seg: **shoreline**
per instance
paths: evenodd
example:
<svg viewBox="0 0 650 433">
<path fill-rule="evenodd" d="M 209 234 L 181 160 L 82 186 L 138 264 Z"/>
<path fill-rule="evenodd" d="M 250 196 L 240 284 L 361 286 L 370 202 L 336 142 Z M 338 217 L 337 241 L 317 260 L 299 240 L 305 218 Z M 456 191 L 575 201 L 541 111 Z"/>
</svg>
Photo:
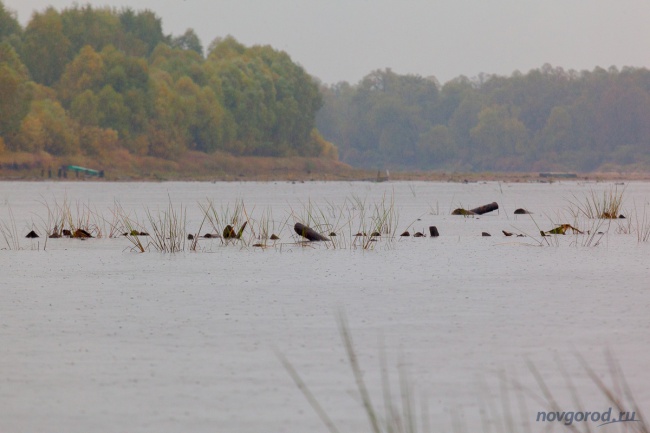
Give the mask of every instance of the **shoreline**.
<svg viewBox="0 0 650 433">
<path fill-rule="evenodd" d="M 331 182 L 371 182 L 375 183 L 412 181 L 433 182 L 468 183 L 484 182 L 529 183 L 582 182 L 615 182 L 650 181 L 650 173 L 642 172 L 621 173 L 609 172 L 571 173 L 576 175 L 571 177 L 560 175 L 556 176 L 550 175 L 543 176 L 541 172 L 526 172 L 510 173 L 488 172 L 391 172 L 389 177 L 379 178 L 370 171 L 352 168 L 349 172 L 317 172 L 309 173 L 288 171 L 281 173 L 267 173 L 231 174 L 221 173 L 213 175 L 203 174 L 192 176 L 178 174 L 152 173 L 146 173 L 142 175 L 121 175 L 99 178 L 82 175 L 78 177 L 71 175 L 65 178 L 43 176 L 35 173 L 26 173 L 18 175 L 0 169 L 0 182 L 147 182 Z"/>
<path fill-rule="evenodd" d="M 100 158 L 80 155 L 56 157 L 46 153 L 28 153 L 6 152 L 0 155 L 0 181 L 73 181 L 138 182 L 183 181 L 220 182 L 254 181 L 259 182 L 295 181 L 367 181 L 371 182 L 394 181 L 465 182 L 495 181 L 508 182 L 603 181 L 650 181 L 650 171 L 644 171 L 642 167 L 613 167 L 608 164 L 602 167 L 601 171 L 585 172 L 566 172 L 561 169 L 546 170 L 547 177 L 542 176 L 543 171 L 519 172 L 484 171 L 480 172 L 457 172 L 445 170 L 402 170 L 389 168 L 375 169 L 357 168 L 334 159 L 295 156 L 285 157 L 237 156 L 218 152 L 209 155 L 199 152 L 186 152 L 180 159 L 172 161 L 148 156 L 138 156 L 119 149 Z M 69 171 L 66 178 L 59 178 L 61 168 L 71 168 L 89 168 L 89 172 L 102 172 L 106 176 L 100 179 Z"/>
</svg>

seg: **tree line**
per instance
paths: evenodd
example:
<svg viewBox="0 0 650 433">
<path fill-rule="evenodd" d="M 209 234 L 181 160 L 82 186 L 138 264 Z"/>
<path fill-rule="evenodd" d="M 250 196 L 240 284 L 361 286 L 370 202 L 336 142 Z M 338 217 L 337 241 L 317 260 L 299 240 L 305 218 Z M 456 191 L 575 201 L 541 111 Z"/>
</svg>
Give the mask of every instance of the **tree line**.
<svg viewBox="0 0 650 433">
<path fill-rule="evenodd" d="M 24 29 L 13 14 L 0 2 L 0 151 L 45 152 L 55 155 L 85 154 L 99 158 L 107 157 L 113 151 L 124 149 L 131 153 L 173 159 L 189 149 L 209 153 L 220 151 L 238 155 L 283 156 L 321 156 L 336 157 L 336 148 L 322 138 L 315 128 L 315 115 L 322 105 L 322 97 L 316 82 L 284 52 L 265 46 L 246 47 L 231 37 L 215 39 L 206 50 L 192 28 L 180 36 L 164 35 L 160 18 L 150 11 L 120 10 L 77 5 L 58 11 L 51 7 L 41 12 L 35 12 Z"/>
<path fill-rule="evenodd" d="M 602 69 L 578 72 L 545 65 L 526 74 L 516 72 L 508 77 L 483 75 L 471 80 L 463 76 L 440 85 L 435 78 L 396 74 L 389 69 L 372 72 L 354 86 L 345 82 L 321 88 L 325 104 L 317 117 L 317 127 L 326 139 L 337 144 L 341 160 L 354 165 L 375 168 L 438 169 L 464 171 L 594 170 L 627 167 L 650 169 L 650 71 L 644 68 Z"/>
</svg>

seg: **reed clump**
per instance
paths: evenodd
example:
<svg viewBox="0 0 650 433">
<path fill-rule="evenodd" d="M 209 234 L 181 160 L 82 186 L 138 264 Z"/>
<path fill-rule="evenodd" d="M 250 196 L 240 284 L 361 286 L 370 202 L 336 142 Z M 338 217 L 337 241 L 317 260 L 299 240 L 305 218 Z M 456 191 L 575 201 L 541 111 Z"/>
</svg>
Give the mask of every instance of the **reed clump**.
<svg viewBox="0 0 650 433">
<path fill-rule="evenodd" d="M 617 219 L 622 213 L 622 208 L 624 197 L 625 187 L 620 189 L 615 185 L 604 190 L 600 195 L 592 189 L 582 200 L 573 195 L 573 200 L 569 200 L 571 212 L 576 216 L 581 215 L 589 219 Z"/>
</svg>

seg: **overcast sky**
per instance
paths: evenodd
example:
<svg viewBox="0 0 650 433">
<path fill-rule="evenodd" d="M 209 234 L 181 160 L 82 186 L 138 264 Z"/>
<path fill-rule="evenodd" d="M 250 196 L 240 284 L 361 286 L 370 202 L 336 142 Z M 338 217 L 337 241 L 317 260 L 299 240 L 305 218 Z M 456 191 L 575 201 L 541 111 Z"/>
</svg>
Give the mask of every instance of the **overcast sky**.
<svg viewBox="0 0 650 433">
<path fill-rule="evenodd" d="M 343 81 L 355 83 L 374 69 L 390 68 L 401 74 L 433 75 L 443 83 L 460 75 L 472 77 L 481 72 L 509 75 L 516 70 L 524 73 L 545 63 L 575 70 L 628 66 L 650 67 L 650 0 L 299 0 L 143 0 L 136 2 L 116 0 L 93 0 L 77 3 L 116 7 L 129 6 L 136 10 L 150 9 L 162 18 L 165 33 L 182 34 L 188 28 L 194 28 L 206 48 L 214 38 L 231 35 L 244 44 L 268 44 L 285 51 L 311 74 L 328 83 Z M 33 11 L 43 11 L 49 4 L 60 10 L 74 3 L 69 0 L 4 0 L 5 6 L 17 12 L 19 20 L 25 26 Z"/>
</svg>

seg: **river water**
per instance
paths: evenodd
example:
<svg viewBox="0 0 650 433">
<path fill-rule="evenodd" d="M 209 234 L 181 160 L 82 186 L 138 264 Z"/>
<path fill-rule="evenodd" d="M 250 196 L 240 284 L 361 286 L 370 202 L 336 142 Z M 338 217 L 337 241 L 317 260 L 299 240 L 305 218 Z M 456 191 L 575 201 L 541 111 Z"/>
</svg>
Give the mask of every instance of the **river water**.
<svg viewBox="0 0 650 433">
<path fill-rule="evenodd" d="M 607 356 L 619 364 L 641 411 L 650 405 L 650 332 L 649 307 L 650 243 L 639 239 L 650 216 L 650 183 L 617 184 L 580 182 L 522 183 L 333 182 L 201 183 L 4 182 L 0 184 L 0 215 L 5 235 L 0 238 L 0 412 L 0 432 L 324 432 L 328 431 L 279 360 L 284 355 L 341 431 L 370 431 L 342 339 L 338 318 L 344 315 L 373 404 L 384 414 L 382 367 L 385 363 L 395 403 L 401 407 L 398 377 L 402 373 L 413 394 L 417 422 L 424 407 L 431 431 L 506 431 L 510 422 L 520 431 L 540 431 L 550 427 L 536 422 L 537 413 L 549 409 L 530 365 L 542 378 L 562 410 L 579 410 L 570 389 L 586 411 L 606 411 L 611 405 L 587 373 L 590 368 L 608 387 L 621 382 Z M 148 237 L 140 237 L 146 250 L 143 254 L 121 233 L 120 214 L 144 230 L 152 233 L 151 221 L 172 210 L 180 214 L 184 233 L 218 233 L 223 228 L 203 221 L 204 211 L 211 202 L 215 215 L 231 217 L 239 208 L 241 221 L 249 220 L 241 240 L 200 239 L 194 251 L 187 240 L 177 253 L 158 252 Z M 622 193 L 625 219 L 601 220 L 581 217 L 587 198 Z M 72 223 L 94 228 L 101 239 L 45 239 L 61 208 L 68 207 Z M 339 234 L 332 242 L 302 244 L 292 230 L 297 221 Z M 372 230 L 379 218 L 390 234 L 425 232 L 436 225 L 441 236 L 419 238 L 382 235 L 375 243 L 353 234 Z M 456 207 L 475 207 L 497 201 L 500 210 L 472 218 L 449 215 Z M 541 237 L 539 232 L 567 223 L 587 233 Z M 258 239 L 263 232 L 278 234 L 278 242 Z M 33 229 L 42 236 L 34 240 L 22 237 Z M 533 215 L 513 215 L 516 208 L 527 208 Z"/>
</svg>

